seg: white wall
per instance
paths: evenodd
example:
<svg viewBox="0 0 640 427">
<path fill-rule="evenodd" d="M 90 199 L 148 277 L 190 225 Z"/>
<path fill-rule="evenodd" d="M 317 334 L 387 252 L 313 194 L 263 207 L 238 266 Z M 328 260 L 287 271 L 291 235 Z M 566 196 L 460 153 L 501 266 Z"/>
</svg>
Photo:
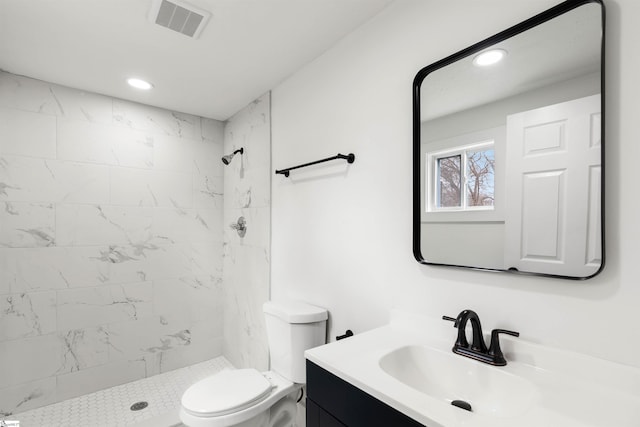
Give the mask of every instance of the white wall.
<svg viewBox="0 0 640 427">
<path fill-rule="evenodd" d="M 81 91 L 0 72 L 0 415 L 15 413 L 213 358 L 222 353 L 222 163 L 223 123 Z"/>
<path fill-rule="evenodd" d="M 436 141 L 492 127 L 506 126 L 506 119 L 508 115 L 588 96 L 600 93 L 601 73 L 591 73 L 579 77 L 512 96 L 507 98 L 431 120 L 422 123 L 422 144 L 429 144 Z"/>
<path fill-rule="evenodd" d="M 411 83 L 417 70 L 558 3 L 550 0 L 512 1 L 507 0 L 451 1 L 399 0 L 281 85 L 272 92 L 272 149 L 274 170 L 341 152 L 355 152 L 355 164 L 336 162 L 308 171 L 293 172 L 291 178 L 277 176 L 272 179 L 272 299 L 295 298 L 326 306 L 331 312 L 330 333 L 332 337 L 350 327 L 357 333 L 387 323 L 390 308 L 400 308 L 435 316 L 454 315 L 466 307 L 478 311 L 487 330 L 498 326 L 520 331 L 523 339 L 573 350 L 640 367 L 640 326 L 636 314 L 640 293 L 637 266 L 640 236 L 640 212 L 635 171 L 640 152 L 636 115 L 640 108 L 640 58 L 636 53 L 640 30 L 634 20 L 640 13 L 640 4 L 634 0 L 607 0 L 606 133 L 606 269 L 596 278 L 583 282 L 500 275 L 423 266 L 413 260 L 411 219 L 412 187 Z"/>
</svg>

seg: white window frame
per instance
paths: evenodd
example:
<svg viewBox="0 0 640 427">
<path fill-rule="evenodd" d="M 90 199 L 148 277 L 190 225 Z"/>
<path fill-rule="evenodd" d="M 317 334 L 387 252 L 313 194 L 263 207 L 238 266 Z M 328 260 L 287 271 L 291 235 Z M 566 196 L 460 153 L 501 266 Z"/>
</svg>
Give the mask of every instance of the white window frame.
<svg viewBox="0 0 640 427">
<path fill-rule="evenodd" d="M 467 187 L 466 183 L 468 179 L 466 174 L 468 162 L 468 158 L 467 153 L 471 151 L 483 151 L 488 149 L 492 149 L 495 157 L 496 147 L 494 138 L 474 143 L 437 151 L 426 153 L 426 160 L 427 170 L 425 176 L 426 181 L 425 185 L 426 193 L 425 197 L 426 205 L 426 212 L 430 213 L 437 212 L 467 212 L 490 211 L 495 210 L 495 201 L 493 206 L 467 206 Z M 438 176 L 438 160 L 459 155 L 461 159 L 461 206 L 451 207 L 441 207 L 437 206 L 438 189 L 439 182 Z M 495 196 L 495 181 L 496 177 L 494 172 L 494 198 Z"/>
</svg>

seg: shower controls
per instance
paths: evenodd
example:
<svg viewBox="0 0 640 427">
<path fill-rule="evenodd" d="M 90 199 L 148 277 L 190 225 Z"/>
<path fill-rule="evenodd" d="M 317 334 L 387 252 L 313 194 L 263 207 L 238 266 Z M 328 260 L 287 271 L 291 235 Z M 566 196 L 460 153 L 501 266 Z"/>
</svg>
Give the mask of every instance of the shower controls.
<svg viewBox="0 0 640 427">
<path fill-rule="evenodd" d="M 242 216 L 240 216 L 237 221 L 236 223 L 232 223 L 230 224 L 230 228 L 235 229 L 240 237 L 244 237 L 246 233 L 246 229 L 247 229 L 245 218 Z"/>
</svg>

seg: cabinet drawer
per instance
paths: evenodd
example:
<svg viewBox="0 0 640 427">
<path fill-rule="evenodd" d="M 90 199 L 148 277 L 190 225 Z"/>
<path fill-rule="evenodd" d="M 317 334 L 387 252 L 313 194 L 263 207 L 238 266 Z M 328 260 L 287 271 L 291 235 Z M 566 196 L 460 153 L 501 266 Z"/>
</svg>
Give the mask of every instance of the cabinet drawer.
<svg viewBox="0 0 640 427">
<path fill-rule="evenodd" d="M 339 421 L 334 417 L 319 406 L 315 402 L 309 398 L 307 398 L 306 403 L 306 427 L 347 427 Z"/>
</svg>

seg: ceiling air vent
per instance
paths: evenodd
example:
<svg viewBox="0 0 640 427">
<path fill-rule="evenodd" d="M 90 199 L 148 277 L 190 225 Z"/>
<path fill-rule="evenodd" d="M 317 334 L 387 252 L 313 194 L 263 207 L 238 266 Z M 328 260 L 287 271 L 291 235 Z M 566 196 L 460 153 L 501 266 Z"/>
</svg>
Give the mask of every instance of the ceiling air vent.
<svg viewBox="0 0 640 427">
<path fill-rule="evenodd" d="M 159 25 L 178 32 L 193 38 L 198 38 L 211 15 L 210 13 L 180 0 L 154 0 L 151 9 L 149 16 L 149 20 Z"/>
</svg>

